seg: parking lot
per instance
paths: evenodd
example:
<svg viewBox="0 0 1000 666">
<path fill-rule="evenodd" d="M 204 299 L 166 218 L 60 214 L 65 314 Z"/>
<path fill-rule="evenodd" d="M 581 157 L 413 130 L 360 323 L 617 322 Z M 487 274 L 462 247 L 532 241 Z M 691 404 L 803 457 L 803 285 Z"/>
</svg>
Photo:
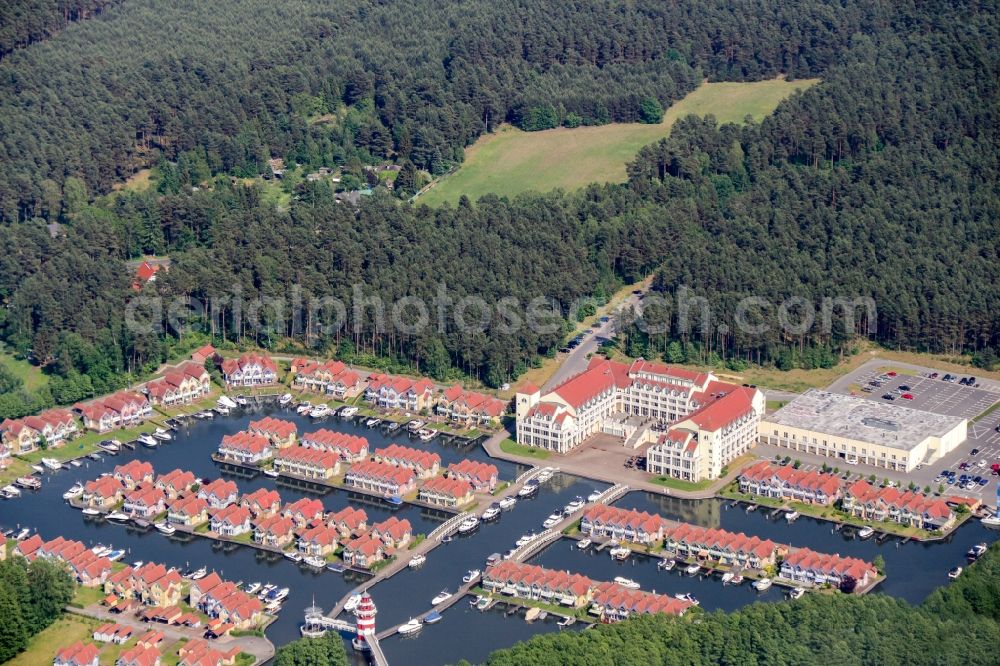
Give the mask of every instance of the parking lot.
<svg viewBox="0 0 1000 666">
<path fill-rule="evenodd" d="M 893 402 L 903 406 L 929 412 L 970 419 L 984 412 L 1000 399 L 1000 395 L 989 388 L 977 388 L 926 376 L 918 374 L 906 374 L 883 368 L 869 368 L 850 375 L 846 384 L 843 378 L 834 385 L 841 392 L 876 400 L 888 400 L 882 396 L 888 394 L 894 396 Z M 871 388 L 870 393 L 856 388 Z M 905 399 L 903 395 L 910 395 L 912 399 Z M 896 373 L 887 377 L 886 373 Z"/>
</svg>

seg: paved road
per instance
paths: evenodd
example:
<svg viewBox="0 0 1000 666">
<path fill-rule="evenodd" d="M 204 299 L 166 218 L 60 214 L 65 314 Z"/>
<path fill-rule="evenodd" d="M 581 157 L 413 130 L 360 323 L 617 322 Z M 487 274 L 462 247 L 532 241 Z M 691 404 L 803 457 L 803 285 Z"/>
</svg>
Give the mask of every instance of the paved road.
<svg viewBox="0 0 1000 666">
<path fill-rule="evenodd" d="M 591 328 L 586 331 L 584 340 L 574 349 L 567 354 L 564 354 L 559 367 L 543 388 L 543 392 L 550 390 L 564 381 L 586 369 L 589 362 L 588 356 L 596 352 L 599 346 L 598 338 L 612 338 L 615 334 L 615 316 L 614 312 L 608 312 L 609 321 L 603 323 L 597 322 L 599 326 L 596 330 Z M 614 310 L 616 312 L 629 306 L 635 307 L 637 312 L 641 312 L 641 302 L 640 295 L 632 293 Z"/>
</svg>

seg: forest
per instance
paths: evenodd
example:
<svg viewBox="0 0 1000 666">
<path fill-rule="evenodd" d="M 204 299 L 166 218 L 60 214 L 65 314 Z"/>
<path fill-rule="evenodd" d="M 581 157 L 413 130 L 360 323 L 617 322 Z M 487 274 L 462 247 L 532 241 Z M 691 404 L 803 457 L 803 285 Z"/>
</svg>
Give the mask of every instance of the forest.
<svg viewBox="0 0 1000 666">
<path fill-rule="evenodd" d="M 122 0 L 7 0 L 0 7 L 0 59 L 17 49 L 22 48 L 53 35 L 74 21 L 85 20 L 98 15 L 109 6 Z"/>
<path fill-rule="evenodd" d="M 65 607 L 73 597 L 76 582 L 65 565 L 45 558 L 38 558 L 30 562 L 19 556 L 11 556 L 0 562 L 0 661 L 6 662 L 23 650 L 31 637 L 45 629 L 63 613 Z"/>
<path fill-rule="evenodd" d="M 661 324 L 656 333 L 625 318 L 621 343 L 628 353 L 677 362 L 762 363 L 786 368 L 830 365 L 859 335 L 898 349 L 971 353 L 987 367 L 1000 347 L 996 242 L 998 139 L 996 70 L 997 3 L 741 3 L 589 3 L 582 5 L 524 0 L 501 12 L 488 3 L 322 5 L 302 0 L 277 7 L 249 0 L 209 9 L 198 3 L 134 0 L 0 61 L 0 182 L 0 335 L 10 348 L 43 364 L 53 380 L 42 394 L 27 395 L 15 387 L 0 397 L 4 417 L 43 403 L 66 403 L 109 390 L 151 370 L 197 335 L 219 344 L 313 351 L 500 386 L 562 345 L 562 331 L 503 330 L 498 319 L 474 335 L 448 327 L 409 334 L 363 319 L 354 327 L 321 332 L 291 313 L 266 311 L 264 328 L 247 327 L 225 308 L 215 321 L 204 308 L 188 317 L 191 330 L 139 332 L 125 324 L 126 305 L 135 297 L 127 261 L 149 253 L 171 257 L 171 271 L 145 287 L 141 295 L 206 299 L 238 292 L 247 298 L 348 298 L 355 287 L 388 303 L 403 296 L 432 297 L 443 283 L 454 297 L 556 299 L 564 327 L 573 317 L 568 305 L 582 297 L 605 298 L 618 287 L 653 273 L 662 304 L 646 308 L 644 323 Z M 287 164 L 338 167 L 363 182 L 366 165 L 390 161 L 436 173 L 461 160 L 462 148 L 500 120 L 566 123 L 637 119 L 648 97 L 666 107 L 704 78 L 738 80 L 778 75 L 822 77 L 822 83 L 787 100 L 763 122 L 719 127 L 711 118 L 682 120 L 667 139 L 645 148 L 630 166 L 628 183 L 507 199 L 490 196 L 436 209 L 406 203 L 379 186 L 356 207 L 339 203 L 327 182 L 296 184 L 285 208 L 236 178 L 263 174 L 268 157 L 283 155 Z M 825 298 L 872 298 L 877 313 L 791 333 L 775 324 L 777 306 L 791 298 L 817 311 Z M 708 301 L 713 318 L 682 327 L 676 303 L 687 292 Z M 113 184 L 152 164 L 160 177 L 150 190 L 108 192 Z M 750 295 L 765 303 L 748 315 L 770 326 L 750 334 L 736 325 L 737 304 Z M 88 48 L 115 50 L 100 73 L 88 70 Z M 248 38 L 264 23 L 278 27 L 268 40 Z M 442 18 L 429 26 L 411 13 L 432 11 Z"/>
<path fill-rule="evenodd" d="M 991 647 L 1000 637 L 1000 548 L 995 543 L 986 555 L 953 584 L 940 587 L 918 607 L 878 593 L 860 596 L 808 594 L 798 601 L 781 603 L 757 603 L 728 614 L 721 612 L 699 615 L 697 623 L 660 616 L 645 616 L 583 632 L 561 632 L 538 637 L 491 655 L 487 666 L 540 666 L 632 664 L 829 664 L 994 664 L 997 658 Z"/>
</svg>

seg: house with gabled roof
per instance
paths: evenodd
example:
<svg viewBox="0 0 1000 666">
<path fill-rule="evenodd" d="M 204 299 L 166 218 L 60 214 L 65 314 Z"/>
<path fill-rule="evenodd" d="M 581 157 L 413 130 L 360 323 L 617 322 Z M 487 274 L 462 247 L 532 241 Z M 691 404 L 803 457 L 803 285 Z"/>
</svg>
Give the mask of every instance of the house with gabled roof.
<svg viewBox="0 0 1000 666">
<path fill-rule="evenodd" d="M 492 492 L 495 488 L 498 481 L 498 470 L 495 465 L 469 459 L 465 459 L 452 464 L 448 468 L 448 476 L 454 478 L 468 482 L 476 492 Z"/>
<path fill-rule="evenodd" d="M 88 507 L 102 509 L 110 509 L 123 499 L 125 489 L 121 482 L 112 476 L 102 476 L 97 479 L 86 482 L 80 501 Z"/>
<path fill-rule="evenodd" d="M 350 463 L 357 462 L 367 459 L 369 454 L 369 443 L 364 437 L 323 429 L 302 435 L 301 446 L 312 449 L 331 452 L 337 455 L 341 461 Z"/>
<path fill-rule="evenodd" d="M 342 509 L 331 513 L 326 516 L 326 523 L 337 530 L 343 540 L 353 535 L 357 535 L 364 532 L 367 528 L 368 515 L 363 509 L 347 506 Z"/>
<path fill-rule="evenodd" d="M 332 478 L 340 473 L 340 460 L 338 455 L 331 452 L 298 446 L 294 446 L 278 451 L 273 460 L 273 467 L 280 473 L 305 479 L 322 481 Z"/>
<path fill-rule="evenodd" d="M 381 540 L 369 534 L 366 534 L 352 540 L 345 545 L 341 556 L 347 565 L 362 568 L 369 568 L 375 563 L 383 559 L 385 555 L 385 547 Z"/>
<path fill-rule="evenodd" d="M 426 478 L 434 476 L 439 472 L 441 460 L 440 455 L 429 451 L 393 444 L 386 447 L 376 449 L 372 457 L 376 461 L 412 470 L 418 478 Z"/>
<path fill-rule="evenodd" d="M 752 495 L 803 502 L 809 504 L 832 505 L 841 495 L 841 481 L 837 475 L 816 470 L 802 470 L 789 466 L 778 466 L 765 461 L 759 461 L 746 469 L 739 475 L 739 484 L 741 492 Z"/>
<path fill-rule="evenodd" d="M 268 416 L 261 419 L 251 421 L 248 427 L 249 432 L 258 434 L 267 438 L 273 448 L 279 449 L 289 447 L 294 445 L 296 441 L 297 431 L 297 426 L 293 422 Z"/>
<path fill-rule="evenodd" d="M 210 529 L 220 535 L 232 538 L 251 531 L 251 515 L 249 510 L 237 504 L 231 504 L 217 511 L 210 519 Z"/>
<path fill-rule="evenodd" d="M 324 557 L 335 552 L 339 545 L 340 536 L 336 528 L 323 524 L 319 524 L 305 529 L 299 535 L 297 547 L 301 554 Z"/>
<path fill-rule="evenodd" d="M 325 508 L 320 500 L 313 498 L 303 498 L 286 505 L 281 511 L 280 515 L 292 519 L 296 525 L 300 527 L 323 518 Z"/>
<path fill-rule="evenodd" d="M 210 509 L 219 509 L 229 505 L 237 501 L 239 496 L 238 488 L 234 482 L 220 478 L 203 485 L 199 488 L 197 496 L 207 501 Z"/>
<path fill-rule="evenodd" d="M 391 516 L 385 520 L 374 524 L 370 533 L 373 537 L 378 538 L 382 541 L 386 548 L 393 550 L 404 548 L 410 542 L 412 535 L 412 527 L 409 520 L 405 519 L 401 519 L 395 516 Z"/>
<path fill-rule="evenodd" d="M 81 641 L 77 641 L 69 646 L 58 650 L 53 661 L 53 666 L 99 666 L 99 649 L 94 644 L 84 643 Z"/>
<path fill-rule="evenodd" d="M 151 484 L 153 481 L 154 471 L 152 465 L 147 461 L 141 461 L 137 459 L 133 459 L 126 463 L 115 467 L 113 473 L 113 477 L 117 480 L 127 489 L 131 490 L 142 484 Z"/>
<path fill-rule="evenodd" d="M 250 493 L 243 495 L 239 502 L 240 505 L 248 509 L 254 517 L 259 518 L 270 516 L 275 514 L 280 510 L 281 504 L 281 498 L 279 493 L 275 490 L 267 488 L 260 488 Z"/>
<path fill-rule="evenodd" d="M 192 472 L 185 470 L 175 469 L 170 472 L 161 475 L 157 477 L 154 483 L 155 487 L 163 491 L 167 498 L 172 500 L 189 491 L 192 487 L 198 483 L 198 480 Z"/>
<path fill-rule="evenodd" d="M 344 478 L 344 485 L 388 497 L 393 496 L 401 496 L 412 492 L 416 486 L 416 474 L 411 470 L 385 463 L 373 461 L 362 461 L 351 466 Z"/>
<path fill-rule="evenodd" d="M 149 520 L 166 511 L 166 496 L 163 491 L 158 488 L 150 486 L 141 486 L 126 492 L 122 509 L 126 513 L 133 516 Z"/>
<path fill-rule="evenodd" d="M 435 477 L 425 481 L 420 488 L 418 496 L 420 500 L 432 504 L 452 508 L 465 505 L 474 500 L 473 489 L 468 482 L 457 478 Z"/>
<path fill-rule="evenodd" d="M 228 387 L 245 387 L 268 386 L 276 384 L 278 380 L 278 369 L 276 363 L 268 356 L 251 352 L 242 355 L 237 359 L 224 359 L 220 365 L 220 370 Z"/>
<path fill-rule="evenodd" d="M 244 465 L 258 465 L 273 456 L 272 442 L 265 436 L 257 432 L 241 431 L 230 435 L 224 435 L 218 449 L 218 457 L 224 461 L 228 461 Z"/>
<path fill-rule="evenodd" d="M 195 527 L 207 521 L 209 504 L 205 499 L 194 494 L 177 498 L 171 502 L 168 508 L 168 519 L 170 523 L 182 525 L 188 527 Z"/>
<path fill-rule="evenodd" d="M 254 542 L 264 546 L 283 549 L 292 542 L 295 536 L 296 524 L 291 518 L 275 514 L 258 517 L 253 523 L 253 538 Z"/>
<path fill-rule="evenodd" d="M 435 385 L 427 378 L 413 379 L 400 376 L 384 374 L 375 374 L 370 376 L 365 390 L 365 399 L 381 408 L 418 412 L 432 407 Z"/>
<path fill-rule="evenodd" d="M 626 509 L 600 504 L 587 506 L 581 518 L 580 531 L 592 537 L 604 537 L 636 544 L 651 545 L 660 541 L 663 537 L 665 522 L 660 516 L 631 509 Z"/>
</svg>

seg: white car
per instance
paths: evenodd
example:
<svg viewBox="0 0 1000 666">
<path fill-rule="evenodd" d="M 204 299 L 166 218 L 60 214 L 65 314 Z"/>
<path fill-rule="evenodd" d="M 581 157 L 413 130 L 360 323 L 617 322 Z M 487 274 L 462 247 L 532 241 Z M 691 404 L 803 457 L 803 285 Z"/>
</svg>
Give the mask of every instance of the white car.
<svg viewBox="0 0 1000 666">
<path fill-rule="evenodd" d="M 977 463 L 978 467 L 982 468 L 986 467 L 988 463 L 984 458 Z"/>
</svg>

